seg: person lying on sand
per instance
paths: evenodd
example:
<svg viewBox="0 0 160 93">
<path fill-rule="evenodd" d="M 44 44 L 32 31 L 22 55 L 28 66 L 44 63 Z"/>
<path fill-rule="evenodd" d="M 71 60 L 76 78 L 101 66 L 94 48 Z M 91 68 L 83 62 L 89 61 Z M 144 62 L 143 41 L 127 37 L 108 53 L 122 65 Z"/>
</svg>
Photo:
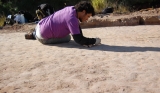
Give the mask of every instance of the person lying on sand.
<svg viewBox="0 0 160 93">
<path fill-rule="evenodd" d="M 98 45 L 101 43 L 101 39 L 99 38 L 90 38 L 84 37 L 80 26 L 79 21 L 82 22 L 83 22 L 87 21 L 90 17 L 95 15 L 95 12 L 93 7 L 90 2 L 86 1 L 82 1 L 73 6 L 69 6 L 62 9 L 54 13 L 47 17 L 46 17 L 39 21 L 39 22 L 36 27 L 34 31 L 32 31 L 29 33 L 25 34 L 25 38 L 28 39 L 36 39 L 43 44 L 49 44 L 62 43 L 69 42 L 71 39 L 70 33 L 71 34 L 75 42 L 81 45 L 85 46 L 90 47 L 94 45 Z"/>
</svg>

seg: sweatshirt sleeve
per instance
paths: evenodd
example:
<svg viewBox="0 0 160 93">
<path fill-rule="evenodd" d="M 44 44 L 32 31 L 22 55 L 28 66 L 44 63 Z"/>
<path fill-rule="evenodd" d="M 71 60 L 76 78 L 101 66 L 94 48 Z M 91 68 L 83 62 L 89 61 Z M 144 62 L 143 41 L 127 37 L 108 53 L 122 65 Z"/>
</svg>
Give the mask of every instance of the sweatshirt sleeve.
<svg viewBox="0 0 160 93">
<path fill-rule="evenodd" d="M 76 34 L 72 35 L 73 38 L 75 42 L 81 45 L 91 45 L 95 44 L 96 40 L 95 38 L 90 38 L 84 37 L 80 26 L 79 25 L 80 34 Z"/>
</svg>

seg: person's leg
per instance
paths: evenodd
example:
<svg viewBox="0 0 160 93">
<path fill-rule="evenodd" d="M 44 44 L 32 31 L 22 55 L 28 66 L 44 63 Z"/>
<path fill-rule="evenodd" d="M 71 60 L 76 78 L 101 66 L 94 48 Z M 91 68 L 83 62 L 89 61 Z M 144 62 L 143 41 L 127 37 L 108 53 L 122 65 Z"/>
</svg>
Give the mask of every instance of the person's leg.
<svg viewBox="0 0 160 93">
<path fill-rule="evenodd" d="M 71 40 L 71 36 L 69 35 L 65 36 L 67 37 L 61 38 L 57 38 L 45 39 L 41 39 L 37 38 L 37 40 L 43 44 L 53 44 L 62 43 L 66 43 L 70 41 Z"/>
</svg>

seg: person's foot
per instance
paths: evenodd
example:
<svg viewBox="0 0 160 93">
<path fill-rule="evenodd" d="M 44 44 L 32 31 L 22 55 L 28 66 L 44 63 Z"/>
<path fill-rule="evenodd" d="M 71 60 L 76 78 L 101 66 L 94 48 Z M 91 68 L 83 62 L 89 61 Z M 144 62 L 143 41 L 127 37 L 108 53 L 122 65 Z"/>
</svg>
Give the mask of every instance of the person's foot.
<svg viewBox="0 0 160 93">
<path fill-rule="evenodd" d="M 34 35 L 33 36 L 34 29 L 32 29 L 32 30 L 25 34 L 25 39 L 30 39 L 35 40 L 36 39 Z"/>
</svg>

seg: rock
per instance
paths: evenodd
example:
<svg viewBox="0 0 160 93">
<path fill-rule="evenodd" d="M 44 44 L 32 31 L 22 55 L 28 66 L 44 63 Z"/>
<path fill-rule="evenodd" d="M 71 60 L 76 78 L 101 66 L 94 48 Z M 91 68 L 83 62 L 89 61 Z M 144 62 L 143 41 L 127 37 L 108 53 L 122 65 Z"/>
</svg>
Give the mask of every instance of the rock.
<svg viewBox="0 0 160 93">
<path fill-rule="evenodd" d="M 144 23 L 144 25 L 160 25 L 160 16 L 146 16 L 142 17 L 142 21 L 141 19 L 142 23 Z"/>
<path fill-rule="evenodd" d="M 139 16 L 135 17 L 127 18 L 111 19 L 107 18 L 109 19 L 97 18 L 93 19 L 95 18 L 89 20 L 89 21 L 82 23 L 81 22 L 81 27 L 84 28 L 100 27 L 113 26 L 130 26 L 139 25 L 139 23 L 140 17 Z"/>
<path fill-rule="evenodd" d="M 160 8 L 152 9 L 154 8 L 148 8 L 150 9 L 146 9 L 142 11 L 142 10 L 135 12 L 127 14 L 119 14 L 115 13 L 115 14 L 113 13 L 109 15 L 105 14 L 100 14 L 96 15 L 88 20 L 89 21 L 80 24 L 82 28 L 86 28 L 99 27 L 116 26 L 128 26 L 143 25 L 160 25 Z"/>
<path fill-rule="evenodd" d="M 95 17 L 88 20 L 87 22 L 81 23 L 81 27 L 83 28 L 87 28 L 100 27 L 115 26 L 128 26 L 143 25 L 160 25 L 160 16 L 133 16 L 127 17 L 113 18 L 114 19 L 107 17 L 109 18 L 105 18 L 101 16 L 99 17 Z"/>
</svg>

